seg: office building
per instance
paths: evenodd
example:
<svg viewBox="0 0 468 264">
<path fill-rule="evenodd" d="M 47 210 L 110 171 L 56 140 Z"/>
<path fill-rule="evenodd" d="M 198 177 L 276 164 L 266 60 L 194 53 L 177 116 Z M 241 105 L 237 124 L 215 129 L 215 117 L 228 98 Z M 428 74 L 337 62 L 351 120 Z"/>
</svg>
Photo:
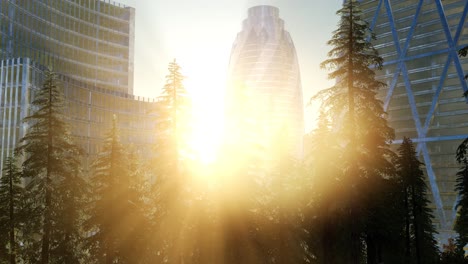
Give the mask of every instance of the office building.
<svg viewBox="0 0 468 264">
<path fill-rule="evenodd" d="M 280 17 L 278 8 L 271 6 L 256 6 L 248 9 L 248 17 L 242 22 L 242 29 L 238 34 L 233 45 L 230 60 L 228 80 L 228 89 L 226 93 L 226 98 L 229 132 L 237 133 L 239 137 L 256 145 L 266 153 L 271 153 L 271 149 L 278 148 L 286 149 L 294 158 L 302 158 L 302 146 L 304 131 L 302 91 L 298 60 L 291 36 L 285 29 L 284 22 Z"/>
<path fill-rule="evenodd" d="M 130 7 L 120 6 L 119 4 L 95 0 L 52 0 L 48 1 L 32 0 L 2 0 L 0 7 L 0 59 L 26 57 L 40 64 L 52 67 L 56 72 L 70 77 L 76 80 L 102 88 L 132 94 L 133 90 L 134 27 L 135 19 L 135 10 Z"/>
<path fill-rule="evenodd" d="M 2 0 L 0 6 L 0 140 L 1 147 L 0 158 L 0 170 L 6 157 L 10 155 L 27 128 L 22 119 L 31 113 L 30 104 L 34 97 L 34 91 L 42 85 L 44 71 L 49 67 L 58 74 L 66 102 L 66 115 L 77 143 L 85 150 L 85 168 L 89 168 L 90 164 L 98 152 L 105 134 L 111 127 L 113 114 L 117 116 L 124 143 L 133 144 L 140 151 L 148 151 L 154 140 L 154 125 L 156 121 L 155 100 L 133 96 L 133 73 L 134 9 L 110 1 L 88 0 L 52 0 L 48 1 L 32 0 Z"/>
<path fill-rule="evenodd" d="M 434 212 L 436 227 L 439 233 L 440 242 L 445 243 L 449 237 L 454 235 L 453 229 L 456 213 L 457 195 L 455 189 L 456 172 L 460 168 L 455 159 L 455 153 L 458 146 L 468 135 L 468 106 L 463 94 L 468 89 L 464 74 L 468 69 L 468 59 L 457 56 L 457 51 L 468 44 L 468 28 L 467 24 L 468 2 L 457 0 L 436 0 L 432 1 L 416 0 L 362 0 L 361 7 L 377 39 L 373 43 L 385 61 L 383 70 L 378 72 L 378 78 L 388 85 L 380 94 L 389 117 L 389 121 L 396 133 L 396 144 L 401 143 L 404 136 L 411 138 L 416 145 L 419 158 L 425 165 L 427 180 Z"/>
</svg>

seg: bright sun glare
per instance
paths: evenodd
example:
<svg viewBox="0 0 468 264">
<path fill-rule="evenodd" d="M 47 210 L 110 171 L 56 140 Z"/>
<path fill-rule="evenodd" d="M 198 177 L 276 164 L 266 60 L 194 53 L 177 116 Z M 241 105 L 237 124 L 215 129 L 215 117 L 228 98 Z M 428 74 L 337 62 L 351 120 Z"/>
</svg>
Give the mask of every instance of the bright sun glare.
<svg viewBox="0 0 468 264">
<path fill-rule="evenodd" d="M 222 140 L 224 117 L 224 100 L 223 96 L 225 88 L 223 84 L 225 82 L 223 76 L 226 74 L 218 73 L 219 78 L 209 81 L 203 77 L 204 73 L 200 70 L 192 69 L 187 69 L 188 78 L 184 81 L 184 85 L 190 94 L 192 101 L 192 134 L 189 139 L 188 145 L 191 150 L 193 159 L 202 165 L 209 165 L 216 161 L 218 151 Z M 197 78 L 189 76 L 201 76 Z"/>
</svg>

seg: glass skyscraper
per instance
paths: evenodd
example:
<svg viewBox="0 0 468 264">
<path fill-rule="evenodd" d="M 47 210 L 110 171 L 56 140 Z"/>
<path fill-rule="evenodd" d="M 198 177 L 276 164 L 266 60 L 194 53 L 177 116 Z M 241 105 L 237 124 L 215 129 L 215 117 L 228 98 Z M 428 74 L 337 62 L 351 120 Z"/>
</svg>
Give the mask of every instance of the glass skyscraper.
<svg viewBox="0 0 468 264">
<path fill-rule="evenodd" d="M 88 0 L 52 0 L 48 1 L 34 0 L 2 0 L 0 6 L 0 58 L 8 58 L 27 57 L 38 63 L 52 67 L 58 73 L 72 77 L 77 80 L 103 88 L 133 94 L 134 26 L 135 20 L 135 9 L 108 1 Z"/>
<path fill-rule="evenodd" d="M 389 117 L 390 125 L 395 128 L 397 143 L 401 143 L 404 136 L 411 138 L 417 147 L 417 153 L 424 164 L 432 202 L 439 237 L 444 244 L 447 238 L 454 235 L 453 229 L 456 212 L 457 193 L 454 191 L 456 174 L 459 167 L 455 159 L 455 152 L 462 140 L 468 137 L 468 106 L 463 94 L 468 89 L 463 72 L 468 70 L 468 59 L 457 56 L 457 51 L 468 44 L 468 28 L 467 23 L 468 1 L 454 0 L 362 0 L 361 7 L 377 38 L 373 43 L 385 61 L 383 70 L 378 72 L 378 78 L 388 85 L 380 94 Z"/>
<path fill-rule="evenodd" d="M 255 6 L 248 9 L 248 17 L 242 22 L 242 30 L 238 34 L 232 48 L 229 67 L 228 88 L 226 95 L 227 114 L 231 127 L 227 130 L 238 134 L 246 140 L 258 145 L 268 153 L 273 148 L 277 147 L 286 148 L 291 155 L 297 158 L 302 157 L 302 146 L 304 131 L 302 89 L 298 61 L 294 45 L 290 35 L 284 28 L 284 22 L 279 16 L 279 9 L 272 6 Z"/>
<path fill-rule="evenodd" d="M 117 116 L 123 142 L 133 144 L 138 151 L 149 151 L 154 139 L 154 125 L 156 121 L 156 100 L 133 96 L 133 77 L 134 9 L 110 1 L 88 0 L 1 0 L 0 8 L 0 170 L 6 157 L 11 155 L 18 141 L 24 134 L 27 127 L 21 120 L 31 112 L 30 105 L 34 97 L 34 91 L 42 85 L 44 71 L 49 67 L 59 75 L 60 85 L 63 89 L 66 102 L 65 114 L 71 125 L 72 132 L 77 142 L 85 151 L 85 168 L 89 167 L 90 163 L 98 152 L 106 132 L 110 129 L 114 113 Z"/>
</svg>

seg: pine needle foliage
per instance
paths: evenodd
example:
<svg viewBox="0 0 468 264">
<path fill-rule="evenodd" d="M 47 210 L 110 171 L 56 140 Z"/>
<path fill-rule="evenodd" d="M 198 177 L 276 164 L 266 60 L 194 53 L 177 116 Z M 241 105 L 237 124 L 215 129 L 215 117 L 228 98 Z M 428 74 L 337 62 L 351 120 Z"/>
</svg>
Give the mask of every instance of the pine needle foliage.
<svg viewBox="0 0 468 264">
<path fill-rule="evenodd" d="M 159 153 L 159 159 L 161 164 L 165 164 L 169 171 L 176 168 L 181 157 L 180 155 L 181 149 L 184 145 L 184 140 L 187 136 L 189 125 L 190 102 L 188 93 L 183 84 L 184 77 L 181 72 L 181 68 L 174 58 L 174 61 L 169 63 L 168 69 L 169 73 L 166 76 L 166 83 L 162 89 L 162 93 L 159 97 L 159 106 L 157 110 L 159 115 L 157 131 L 158 135 L 157 148 L 157 153 Z"/>
<path fill-rule="evenodd" d="M 80 220 L 82 216 L 80 210 L 84 201 L 86 183 L 80 176 L 80 150 L 73 141 L 69 127 L 63 114 L 64 104 L 62 90 L 59 86 L 57 76 L 54 72 L 47 70 L 44 74 L 44 81 L 40 89 L 33 91 L 32 113 L 23 120 L 28 126 L 26 134 L 20 141 L 16 151 L 23 156 L 22 168 L 24 177 L 27 177 L 28 187 L 27 185 L 31 226 L 36 226 L 39 230 L 30 230 L 26 233 L 32 237 L 27 244 L 31 247 L 30 261 L 45 264 L 66 261 L 66 263 L 78 263 L 81 257 L 80 244 L 82 234 L 80 228 Z M 37 245 L 38 240 L 33 238 L 36 234 L 40 234 L 40 246 Z M 40 251 L 40 256 L 36 254 Z"/>
<path fill-rule="evenodd" d="M 458 212 L 455 225 L 455 229 L 458 234 L 457 244 L 459 252 L 463 252 L 463 249 L 468 242 L 468 157 L 467 153 L 468 149 L 468 139 L 466 139 L 458 146 L 456 153 L 456 161 L 460 164 L 460 168 L 456 176 L 456 185 L 455 189 L 458 193 L 459 199 L 457 204 L 457 208 Z"/>
<path fill-rule="evenodd" d="M 329 75 L 330 79 L 336 79 L 335 85 L 315 95 L 313 99 L 320 99 L 325 113 L 331 120 L 332 129 L 336 131 L 340 144 L 345 144 L 348 157 L 342 161 L 349 166 L 357 163 L 359 174 L 364 178 L 368 178 L 374 175 L 389 175 L 393 173 L 393 166 L 390 160 L 394 155 L 389 146 L 394 137 L 394 131 L 388 124 L 382 101 L 377 98 L 377 92 L 386 85 L 376 79 L 375 71 L 381 68 L 383 61 L 370 41 L 376 37 L 370 31 L 368 23 L 363 20 L 362 13 L 359 7 L 359 1 L 351 0 L 345 3 L 342 9 L 336 13 L 341 16 L 339 27 L 334 33 L 332 39 L 327 43 L 333 48 L 328 54 L 330 58 L 322 63 L 322 67 L 332 71 Z"/>
<path fill-rule="evenodd" d="M 343 263 L 346 259 L 343 260 L 345 254 L 334 254 L 334 252 L 346 252 L 347 245 L 344 239 L 340 239 L 343 235 L 343 227 L 346 223 L 345 212 L 342 211 L 343 199 L 336 199 L 350 186 L 345 186 L 339 176 L 342 168 L 340 163 L 336 161 L 336 157 L 341 156 L 343 151 L 338 143 L 336 135 L 332 131 L 330 119 L 325 111 L 321 111 L 317 123 L 317 127 L 311 134 L 306 136 L 306 148 L 305 162 L 306 170 L 308 174 L 307 179 L 310 179 L 310 199 L 306 213 L 306 228 L 309 234 L 307 240 L 310 250 L 314 253 L 318 263 Z"/>
<path fill-rule="evenodd" d="M 159 241 L 155 241 L 160 249 L 159 258 L 163 261 L 192 261 L 196 249 L 189 251 L 183 246 L 193 243 L 194 239 L 184 238 L 185 243 L 178 243 L 181 231 L 189 228 L 190 224 L 183 221 L 191 195 L 188 190 L 190 189 L 187 175 L 186 160 L 186 154 L 190 153 L 187 142 L 188 137 L 191 132 L 190 118 L 191 102 L 189 95 L 183 84 L 184 78 L 181 72 L 181 68 L 175 59 L 168 66 L 168 73 L 166 77 L 166 82 L 159 97 L 157 112 L 158 116 L 156 133 L 157 133 L 155 150 L 156 156 L 152 165 L 156 179 L 153 186 L 154 202 L 158 207 L 159 211 L 158 218 L 158 233 Z"/>
<path fill-rule="evenodd" d="M 394 175 L 394 167 L 391 161 L 395 155 L 390 148 L 390 144 L 394 137 L 394 130 L 388 125 L 382 101 L 377 98 L 377 92 L 386 85 L 376 78 L 376 71 L 382 68 L 383 60 L 370 42 L 376 37 L 370 30 L 368 23 L 364 20 L 359 1 L 355 0 L 347 0 L 337 14 L 341 17 L 337 29 L 328 43 L 332 48 L 328 54 L 329 58 L 322 63 L 321 67 L 330 71 L 329 78 L 336 81 L 333 86 L 320 92 L 312 98 L 321 100 L 323 110 L 330 120 L 331 129 L 343 151 L 335 159 L 340 161 L 341 173 L 329 178 L 339 180 L 347 189 L 340 195 L 345 203 L 341 204 L 341 210 L 346 211 L 348 216 L 347 224 L 343 228 L 349 232 L 349 237 L 345 239 L 350 243 L 348 250 L 343 255 L 349 254 L 349 263 L 360 263 L 365 247 L 369 252 L 375 245 L 365 245 L 364 240 L 369 232 L 375 233 L 379 230 L 368 230 L 371 226 L 368 221 L 375 221 L 376 207 L 375 200 L 371 199 L 379 187 L 384 188 L 382 179 Z"/>
<path fill-rule="evenodd" d="M 468 149 L 468 137 L 458 147 L 456 153 L 456 161 L 460 164 L 460 168 L 456 175 L 456 185 L 455 189 L 458 193 L 459 198 L 456 207 L 458 212 L 455 224 L 455 230 L 458 234 L 457 242 L 457 254 L 464 254 L 464 248 L 468 243 L 468 157 L 467 153 Z M 458 51 L 458 55 L 461 57 L 466 57 L 468 53 L 468 45 Z M 463 95 L 468 99 L 468 91 L 465 91 Z M 464 79 L 468 79 L 468 75 L 467 74 Z"/>
<path fill-rule="evenodd" d="M 406 263 L 415 263 L 419 264 L 426 263 L 438 263 L 439 253 L 437 242 L 434 236 L 436 233 L 435 227 L 432 223 L 433 216 L 432 211 L 429 207 L 430 202 L 427 197 L 427 186 L 424 180 L 425 177 L 422 169 L 423 163 L 418 160 L 415 148 L 411 140 L 405 137 L 401 145 L 398 150 L 399 154 L 396 164 L 398 176 L 402 186 L 404 202 L 406 223 L 408 223 L 405 229 L 405 241 L 408 241 L 405 247 Z"/>
<path fill-rule="evenodd" d="M 22 225 L 24 225 L 24 214 L 22 213 L 22 209 L 24 194 L 24 189 L 21 182 L 22 174 L 20 170 L 16 164 L 16 160 L 12 157 L 7 157 L 0 181 L 0 252 L 5 252 L 0 254 L 0 263 L 7 262 L 11 264 L 17 263 L 18 240 L 17 236 Z"/>
<path fill-rule="evenodd" d="M 90 238 L 91 251 L 94 258 L 102 263 L 114 263 L 119 257 L 118 246 L 121 241 L 117 241 L 119 236 L 118 223 L 117 219 L 123 215 L 122 208 L 122 202 L 125 198 L 129 184 L 127 175 L 128 173 L 126 154 L 120 141 L 116 117 L 114 116 L 112 127 L 106 137 L 102 150 L 92 165 L 93 171 L 92 181 L 93 183 L 94 199 L 90 214 L 90 218 L 87 224 L 93 234 Z"/>
<path fill-rule="evenodd" d="M 132 263 L 136 259 L 144 259 L 146 247 L 149 242 L 148 222 L 144 215 L 145 208 L 143 202 L 142 182 L 138 176 L 139 172 L 136 166 L 136 158 L 128 153 L 121 143 L 117 123 L 117 119 L 114 115 L 112 127 L 108 133 L 102 148 L 92 166 L 93 170 L 92 181 L 93 196 L 89 210 L 89 218 L 85 224 L 90 235 L 88 239 L 88 248 L 91 255 L 88 261 L 92 263 Z"/>
</svg>

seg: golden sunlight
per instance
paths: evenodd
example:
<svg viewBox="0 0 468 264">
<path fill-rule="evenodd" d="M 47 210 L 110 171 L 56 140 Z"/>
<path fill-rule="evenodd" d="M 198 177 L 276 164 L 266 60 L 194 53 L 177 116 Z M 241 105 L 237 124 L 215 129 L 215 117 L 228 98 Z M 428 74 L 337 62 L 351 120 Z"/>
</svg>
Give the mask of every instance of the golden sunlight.
<svg viewBox="0 0 468 264">
<path fill-rule="evenodd" d="M 223 131 L 224 117 L 224 102 L 223 93 L 225 88 L 218 83 L 225 83 L 219 80 L 215 85 L 211 79 L 211 84 L 205 80 L 192 78 L 188 77 L 184 82 L 192 100 L 192 110 L 191 125 L 192 131 L 187 143 L 191 153 L 190 158 L 194 161 L 206 165 L 214 163 L 217 158 L 217 153 L 221 143 Z M 196 76 L 202 76 L 202 72 L 192 69 L 189 74 Z"/>
</svg>

